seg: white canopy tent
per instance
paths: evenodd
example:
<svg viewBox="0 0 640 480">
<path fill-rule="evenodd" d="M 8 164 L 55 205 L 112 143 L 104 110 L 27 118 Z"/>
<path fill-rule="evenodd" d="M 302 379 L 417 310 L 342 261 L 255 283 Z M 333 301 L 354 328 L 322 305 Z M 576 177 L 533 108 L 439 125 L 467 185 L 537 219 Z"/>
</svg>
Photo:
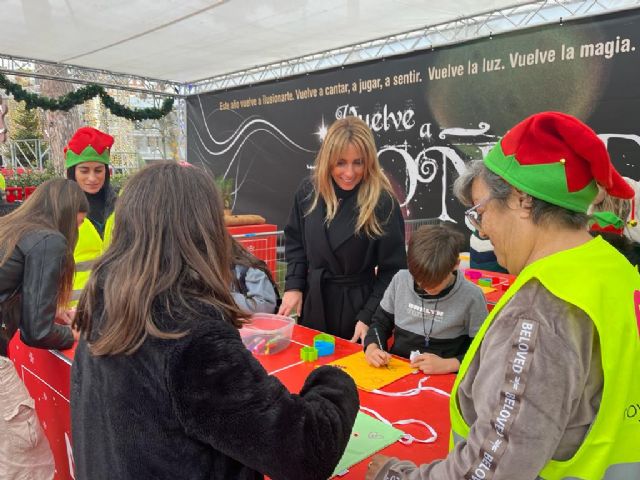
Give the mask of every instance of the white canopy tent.
<svg viewBox="0 0 640 480">
<path fill-rule="evenodd" d="M 568 18 L 639 6 L 639 0 L 549 0 L 545 1 L 503 0 L 322 0 L 3 0 L 0 12 L 4 20 L 0 40 L 0 71 L 10 74 L 24 69 L 14 61 L 31 61 L 64 66 L 58 73 L 60 79 L 81 80 L 87 72 L 117 73 L 130 78 L 151 79 L 156 92 L 189 94 L 243 83 L 217 84 L 210 81 L 257 70 L 264 73 L 266 67 L 274 65 L 280 68 L 275 77 L 304 72 L 457 41 L 506 30 Z M 361 56 L 350 55 L 335 62 L 314 62 L 310 65 L 282 70 L 283 63 L 292 66 L 291 59 L 318 59 L 320 53 L 325 58 L 338 48 L 338 53 L 361 51 L 372 45 L 380 47 Z M 263 75 L 243 80 L 247 83 L 273 78 Z M 390 38 L 397 40 L 395 48 L 382 48 Z M 429 38 L 428 31 L 437 28 L 439 38 Z M 97 77 L 89 76 L 85 81 L 96 81 Z"/>
<path fill-rule="evenodd" d="M 183 83 L 341 47 L 485 12 L 517 4 L 532 3 L 521 0 L 446 0 L 437 2 L 428 0 L 199 0 L 12 0 L 3 2 L 2 15 L 5 19 L 0 52 L 5 54 L 166 80 Z"/>
<path fill-rule="evenodd" d="M 122 97 L 133 107 L 159 107 L 164 97 L 174 97 L 174 124 L 180 158 L 186 158 L 186 96 L 244 86 L 456 43 L 523 28 L 640 7 L 639 0 L 234 0 L 1 0 L 0 14 L 4 20 L 0 32 L 0 74 L 55 80 L 60 90 L 44 93 L 54 97 L 86 84 L 97 84 L 107 88 L 141 93 Z M 52 151 L 61 151 L 62 143 L 74 129 L 73 119 L 69 115 L 56 117 Z M 133 150 L 133 138 L 125 151 Z"/>
</svg>

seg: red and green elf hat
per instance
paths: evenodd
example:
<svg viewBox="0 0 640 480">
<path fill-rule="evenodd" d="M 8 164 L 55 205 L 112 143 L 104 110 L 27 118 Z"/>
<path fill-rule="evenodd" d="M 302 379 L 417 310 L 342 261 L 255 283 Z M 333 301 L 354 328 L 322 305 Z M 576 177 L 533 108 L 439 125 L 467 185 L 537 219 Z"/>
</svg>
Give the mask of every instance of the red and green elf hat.
<svg viewBox="0 0 640 480">
<path fill-rule="evenodd" d="M 625 222 L 613 213 L 606 211 L 592 213 L 591 217 L 590 230 L 595 231 L 608 232 L 622 235 L 624 231 Z"/>
<path fill-rule="evenodd" d="M 633 190 L 614 168 L 604 144 L 590 128 L 573 116 L 557 112 L 543 112 L 528 117 L 508 131 L 498 144 L 493 147 L 484 160 L 486 166 L 513 186 L 537 198 L 573 211 L 586 213 L 598 192 L 597 184 L 601 185 L 607 193 L 615 197 L 628 199 L 634 196 Z"/>
<path fill-rule="evenodd" d="M 92 127 L 81 127 L 76 131 L 66 147 L 64 148 L 65 158 L 65 168 L 69 168 L 84 162 L 99 162 L 109 166 L 110 158 L 110 148 L 114 142 L 113 137 Z"/>
</svg>

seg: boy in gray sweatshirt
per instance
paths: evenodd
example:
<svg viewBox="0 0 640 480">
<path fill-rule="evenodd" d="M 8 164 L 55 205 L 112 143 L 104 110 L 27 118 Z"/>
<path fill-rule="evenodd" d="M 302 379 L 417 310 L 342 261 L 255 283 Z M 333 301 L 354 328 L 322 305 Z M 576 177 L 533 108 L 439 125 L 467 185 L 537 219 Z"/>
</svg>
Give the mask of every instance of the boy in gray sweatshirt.
<svg viewBox="0 0 640 480">
<path fill-rule="evenodd" d="M 480 288 L 467 280 L 457 270 L 460 252 L 464 244 L 464 236 L 456 230 L 445 225 L 431 225 L 422 227 L 415 232 L 409 242 L 407 262 L 409 269 L 400 271 L 395 275 L 385 293 L 379 307 L 373 317 L 364 343 L 365 355 L 369 364 L 379 368 L 389 362 L 389 353 L 385 352 L 388 339 L 393 333 L 394 342 L 390 350 L 391 354 L 411 359 L 413 367 L 429 374 L 457 372 L 469 345 L 488 313 L 484 296 Z M 414 351 L 420 354 L 411 356 Z"/>
</svg>

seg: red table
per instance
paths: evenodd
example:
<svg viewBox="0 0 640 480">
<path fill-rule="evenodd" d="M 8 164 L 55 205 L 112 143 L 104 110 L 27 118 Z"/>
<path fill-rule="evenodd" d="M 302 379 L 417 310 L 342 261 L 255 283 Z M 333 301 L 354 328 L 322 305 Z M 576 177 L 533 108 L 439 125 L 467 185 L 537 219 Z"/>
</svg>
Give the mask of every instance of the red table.
<svg viewBox="0 0 640 480">
<path fill-rule="evenodd" d="M 480 279 L 487 279 L 491 281 L 491 288 L 496 289 L 492 292 L 486 293 L 485 297 L 489 311 L 491 311 L 495 305 L 505 292 L 512 284 L 515 280 L 516 276 L 511 274 L 488 271 L 477 269 L 467 269 L 464 273 L 466 279 L 474 283 L 479 284 Z"/>
<path fill-rule="evenodd" d="M 53 451 L 56 464 L 56 480 L 74 480 L 74 469 L 71 451 L 70 406 L 70 373 L 74 350 L 61 352 L 33 349 L 23 344 L 16 336 L 10 344 L 10 356 L 35 401 L 38 414 Z M 425 421 L 435 429 L 438 435 L 437 442 L 430 444 L 413 443 L 407 447 L 397 442 L 381 451 L 381 453 L 423 463 L 446 456 L 450 429 L 447 397 L 431 392 L 421 392 L 418 396 L 394 398 L 381 396 L 359 390 L 361 404 L 375 410 L 390 421 L 413 418 Z M 324 364 L 361 350 L 360 346 L 341 339 L 336 339 L 336 349 L 333 355 L 321 358 L 314 363 L 302 363 L 299 358 L 299 349 L 304 345 L 312 345 L 314 336 L 317 331 L 296 325 L 291 344 L 286 350 L 275 355 L 257 357 L 267 372 L 277 376 L 292 393 L 299 392 L 307 376 L 317 365 Z M 387 391 L 403 391 L 416 387 L 422 373 L 403 378 L 383 389 Z M 454 381 L 455 375 L 434 375 L 429 378 L 427 385 L 450 391 Z M 368 460 L 352 467 L 344 479 L 363 479 Z M 426 438 L 430 436 L 424 427 L 410 425 L 399 428 L 420 438 Z"/>
<path fill-rule="evenodd" d="M 407 446 L 396 442 L 378 453 L 411 460 L 418 464 L 446 457 L 448 450 L 450 425 L 449 414 L 449 398 L 433 392 L 424 392 L 412 397 L 387 397 L 363 391 L 358 389 L 361 405 L 373 409 L 391 422 L 411 418 L 423 420 L 434 428 L 439 436 L 435 443 L 428 444 L 414 443 Z M 361 346 L 336 337 L 336 349 L 334 355 L 320 358 L 318 362 L 308 363 L 300 363 L 298 352 L 301 345 L 313 345 L 313 337 L 318 331 L 297 325 L 294 330 L 293 339 L 298 345 L 272 357 L 258 357 L 267 371 L 280 379 L 292 393 L 299 392 L 307 375 L 319 364 L 324 364 L 361 350 Z M 390 392 L 405 391 L 416 387 L 423 374 L 408 375 L 382 389 Z M 456 375 L 431 375 L 425 384 L 450 392 Z M 349 473 L 339 478 L 350 480 L 363 479 L 367 468 L 368 459 L 350 468 Z M 428 438 L 430 435 L 423 426 L 412 425 L 403 425 L 398 428 L 419 438 Z"/>
</svg>

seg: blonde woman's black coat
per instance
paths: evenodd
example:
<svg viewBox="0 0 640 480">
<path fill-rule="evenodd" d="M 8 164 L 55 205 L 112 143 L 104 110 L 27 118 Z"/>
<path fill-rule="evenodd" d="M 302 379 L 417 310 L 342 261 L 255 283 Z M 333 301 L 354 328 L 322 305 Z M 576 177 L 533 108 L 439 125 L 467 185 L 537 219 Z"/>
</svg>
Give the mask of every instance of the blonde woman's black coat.
<svg viewBox="0 0 640 480">
<path fill-rule="evenodd" d="M 285 252 L 287 263 L 287 272 L 285 290 L 301 290 L 304 302 L 300 324 L 344 338 L 351 338 L 358 320 L 368 324 L 392 278 L 399 269 L 406 268 L 406 260 L 404 222 L 398 203 L 386 191 L 382 194 L 376 208 L 376 214 L 383 227 L 383 235 L 372 238 L 363 233 L 355 234 L 358 211 L 356 190 L 341 201 L 336 216 L 328 226 L 325 221 L 326 205 L 321 198 L 315 209 L 307 214 L 313 199 L 313 188 L 309 180 L 305 180 L 298 189 L 285 231 Z"/>
</svg>

